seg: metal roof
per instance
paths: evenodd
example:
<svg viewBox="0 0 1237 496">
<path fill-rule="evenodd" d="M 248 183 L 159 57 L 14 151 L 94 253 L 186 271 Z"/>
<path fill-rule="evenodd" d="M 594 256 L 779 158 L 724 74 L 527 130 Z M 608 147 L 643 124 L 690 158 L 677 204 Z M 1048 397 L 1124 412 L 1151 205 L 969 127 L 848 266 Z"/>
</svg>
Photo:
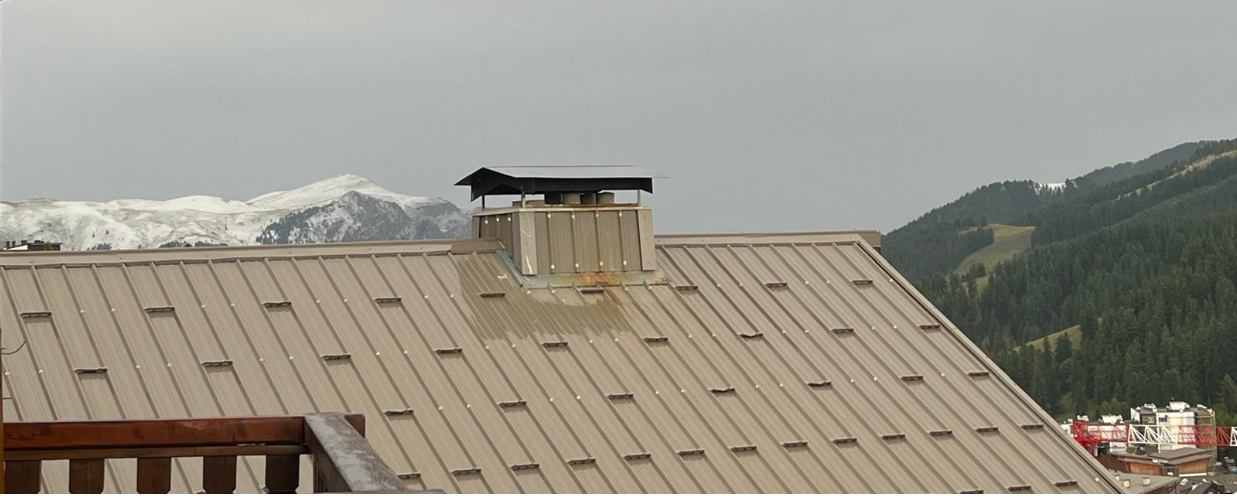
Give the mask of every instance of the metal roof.
<svg viewBox="0 0 1237 496">
<path fill-rule="evenodd" d="M 1212 451 L 1191 446 L 1187 446 L 1171 450 L 1167 450 L 1149 454 L 1148 457 L 1162 461 L 1166 463 L 1175 464 L 1183 463 L 1200 459 L 1210 459 L 1213 455 Z"/>
<path fill-rule="evenodd" d="M 0 326 L 5 350 L 27 347 L 3 360 L 6 420 L 203 417 L 346 411 L 366 414 L 370 442 L 413 489 L 440 489 L 450 492 L 998 492 L 1114 492 L 1120 489 L 1108 474 L 888 264 L 859 233 L 664 237 L 655 249 L 669 284 L 526 290 L 514 284 L 495 240 L 407 242 L 76 253 L 0 254 Z M 134 460 L 108 461 L 108 491 L 133 491 Z M 178 459 L 173 491 L 200 490 L 200 460 Z M 257 492 L 263 475 L 260 458 L 241 465 L 238 491 Z M 66 491 L 67 463 L 45 463 L 46 490 Z"/>
<path fill-rule="evenodd" d="M 1149 494 L 1164 493 L 1163 490 L 1181 484 L 1183 480 L 1181 477 L 1135 474 L 1113 471 L 1114 477 L 1118 482 L 1124 486 L 1128 486 L 1128 492 L 1133 493 Z"/>
<path fill-rule="evenodd" d="M 492 166 L 482 167 L 457 182 L 456 186 L 470 186 L 472 200 L 484 195 L 538 194 L 562 192 L 581 192 L 611 190 L 640 190 L 652 192 L 652 179 L 663 177 L 640 167 L 621 165 L 596 165 L 592 166 Z"/>
</svg>

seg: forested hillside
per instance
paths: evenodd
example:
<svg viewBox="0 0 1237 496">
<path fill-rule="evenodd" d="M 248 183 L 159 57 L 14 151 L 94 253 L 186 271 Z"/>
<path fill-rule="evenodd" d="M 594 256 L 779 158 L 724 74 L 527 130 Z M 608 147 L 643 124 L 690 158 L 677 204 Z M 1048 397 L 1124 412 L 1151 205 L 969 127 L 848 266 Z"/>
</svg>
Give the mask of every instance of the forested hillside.
<svg viewBox="0 0 1237 496">
<path fill-rule="evenodd" d="M 1187 142 L 1159 152 L 1137 162 L 1127 162 L 1095 170 L 1077 179 L 1076 181 L 1098 187 L 1135 176 L 1167 167 L 1177 162 L 1184 161 L 1192 157 L 1206 142 Z"/>
<path fill-rule="evenodd" d="M 884 241 L 885 256 L 895 263 L 909 279 L 918 280 L 949 274 L 970 254 L 994 241 L 990 234 L 970 232 L 968 228 L 986 226 L 990 223 L 1021 225 L 1030 224 L 1028 216 L 1044 208 L 1083 198 L 1116 182 L 1159 171 L 1187 160 L 1197 154 L 1208 154 L 1208 150 L 1199 150 L 1205 146 L 1216 146 L 1215 142 L 1190 142 L 1173 147 L 1136 162 L 1128 162 L 1098 169 L 1052 188 L 1029 180 L 999 182 L 983 186 L 941 207 L 936 208 L 902 227 L 887 234 Z"/>
<path fill-rule="evenodd" d="M 889 233 L 883 241 L 884 255 L 896 264 L 905 276 L 913 280 L 927 279 L 952 272 L 967 256 L 994 241 L 991 230 L 986 228 L 990 223 L 1008 224 L 1031 212 L 1082 194 L 1076 184 L 1070 181 L 1060 188 L 1049 188 L 1031 181 L 1008 181 L 984 186 L 944 206 L 933 210 L 904 226 Z"/>
<path fill-rule="evenodd" d="M 1237 420 L 1237 357 L 1227 351 L 1237 340 L 1237 170 L 1237 140 L 1184 144 L 1142 161 L 1103 169 L 1078 179 L 1058 196 L 1022 204 L 1024 211 L 1011 217 L 1009 204 L 996 209 L 1003 222 L 1033 229 L 1034 246 L 987 269 L 947 265 L 952 259 L 960 264 L 973 244 L 962 242 L 985 230 L 988 220 L 975 193 L 933 212 L 941 215 L 933 222 L 921 218 L 886 238 L 885 252 L 889 259 L 1045 408 L 1056 414 L 1120 412 L 1129 405 L 1175 399 L 1212 405 L 1224 415 Z M 1077 338 L 1030 342 L 1078 325 Z M 939 247 L 913 246 L 945 238 Z M 971 219 L 949 217 L 950 212 L 965 212 Z M 1152 168 L 1149 161 L 1170 159 L 1175 160 Z M 965 200 L 972 204 L 964 208 L 954 205 Z M 933 256 L 913 256 L 926 250 Z"/>
</svg>

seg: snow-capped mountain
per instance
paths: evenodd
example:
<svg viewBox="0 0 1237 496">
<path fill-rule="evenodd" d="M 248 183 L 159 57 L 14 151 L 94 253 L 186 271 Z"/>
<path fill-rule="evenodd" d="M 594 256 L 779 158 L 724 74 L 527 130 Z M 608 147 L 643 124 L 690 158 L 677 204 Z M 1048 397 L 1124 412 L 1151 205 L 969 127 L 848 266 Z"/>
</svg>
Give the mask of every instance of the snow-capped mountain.
<svg viewBox="0 0 1237 496">
<path fill-rule="evenodd" d="M 239 245 L 266 243 L 295 243 L 459 237 L 468 235 L 469 216 L 447 200 L 397 194 L 356 175 L 343 175 L 313 183 L 293 190 L 268 193 L 247 201 L 238 201 L 206 196 L 192 196 L 163 201 L 147 200 L 119 200 L 99 202 L 40 199 L 0 202 L 0 239 L 36 239 L 61 242 L 64 250 L 127 249 L 206 244 Z"/>
</svg>

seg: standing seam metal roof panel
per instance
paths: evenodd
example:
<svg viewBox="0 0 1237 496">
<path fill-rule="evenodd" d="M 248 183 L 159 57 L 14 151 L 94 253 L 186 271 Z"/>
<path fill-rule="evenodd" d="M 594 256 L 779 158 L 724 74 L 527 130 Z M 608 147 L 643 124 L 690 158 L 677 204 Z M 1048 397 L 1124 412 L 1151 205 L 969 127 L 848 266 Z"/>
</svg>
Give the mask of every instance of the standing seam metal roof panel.
<svg viewBox="0 0 1237 496">
<path fill-rule="evenodd" d="M 1107 473 L 916 291 L 857 233 L 661 237 L 655 251 L 669 284 L 610 286 L 589 295 L 570 288 L 521 289 L 507 270 L 497 242 L 472 240 L 110 252 L 0 255 L 0 321 L 7 350 L 27 340 L 27 349 L 4 360 L 5 413 L 12 421 L 285 414 L 339 410 L 365 413 L 372 445 L 413 489 L 477 492 L 1002 492 L 1027 484 L 1036 492 L 1120 492 Z M 135 465 L 131 460 L 108 461 L 107 491 L 132 491 Z M 178 459 L 173 476 L 176 491 L 199 491 L 201 460 Z M 239 490 L 258 492 L 264 470 L 260 457 L 238 466 Z M 67 490 L 67 466 L 45 463 L 45 490 Z M 302 467 L 302 490 L 310 488 L 308 463 Z M 73 369 L 98 367 L 107 372 L 77 375 Z M 22 317 L 22 312 L 51 312 L 45 316 Z"/>
</svg>

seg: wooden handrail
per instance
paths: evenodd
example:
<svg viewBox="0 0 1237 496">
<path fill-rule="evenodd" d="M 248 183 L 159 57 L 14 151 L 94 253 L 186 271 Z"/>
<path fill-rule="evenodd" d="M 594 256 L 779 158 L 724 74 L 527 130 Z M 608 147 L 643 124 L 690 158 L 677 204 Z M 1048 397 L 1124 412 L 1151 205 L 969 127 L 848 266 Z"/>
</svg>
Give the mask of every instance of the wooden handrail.
<svg viewBox="0 0 1237 496">
<path fill-rule="evenodd" d="M 24 422 L 6 423 L 4 433 L 6 449 L 14 450 L 31 449 L 99 449 L 140 447 L 144 448 L 173 447 L 233 446 L 247 444 L 304 444 L 304 416 L 280 416 L 275 417 L 201 418 L 191 419 L 119 420 L 49 422 Z"/>
<path fill-rule="evenodd" d="M 236 456 L 266 456 L 266 491 L 273 493 L 295 492 L 299 483 L 299 462 L 302 454 L 312 455 L 315 476 L 314 489 L 319 492 L 401 492 L 405 489 L 392 469 L 385 464 L 364 438 L 365 423 L 363 415 L 328 413 L 302 416 L 54 422 L 16 422 L 3 425 L 8 492 L 38 492 L 41 488 L 41 462 L 45 460 L 70 460 L 69 492 L 99 492 L 103 490 L 104 459 L 137 458 L 138 492 L 166 492 L 170 490 L 171 458 L 203 457 L 203 488 L 208 492 L 232 492 L 236 488 Z"/>
</svg>

